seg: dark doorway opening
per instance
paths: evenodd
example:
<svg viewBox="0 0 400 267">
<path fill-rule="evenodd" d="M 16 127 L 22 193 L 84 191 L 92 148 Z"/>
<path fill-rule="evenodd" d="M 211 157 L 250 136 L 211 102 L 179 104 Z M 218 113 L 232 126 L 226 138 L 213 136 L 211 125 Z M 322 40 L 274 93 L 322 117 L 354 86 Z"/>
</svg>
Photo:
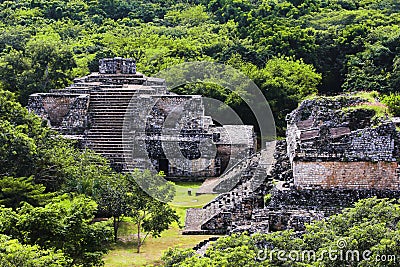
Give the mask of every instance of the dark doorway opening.
<svg viewBox="0 0 400 267">
<path fill-rule="evenodd" d="M 168 159 L 159 159 L 159 169 L 157 170 L 162 171 L 163 171 L 165 175 L 169 176 L 168 168 L 169 170 L 169 164 Z"/>
</svg>

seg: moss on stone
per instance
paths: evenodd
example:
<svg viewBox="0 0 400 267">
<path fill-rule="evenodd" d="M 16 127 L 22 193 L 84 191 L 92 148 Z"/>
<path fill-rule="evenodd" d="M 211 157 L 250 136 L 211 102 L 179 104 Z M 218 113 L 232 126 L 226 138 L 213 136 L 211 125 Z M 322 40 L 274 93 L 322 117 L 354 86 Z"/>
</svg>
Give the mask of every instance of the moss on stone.
<svg viewBox="0 0 400 267">
<path fill-rule="evenodd" d="M 387 107 L 383 104 L 379 102 L 370 102 L 366 103 L 363 103 L 359 105 L 347 107 L 343 107 L 341 110 L 346 114 L 352 113 L 359 114 L 361 115 L 359 116 L 364 116 L 367 111 L 368 114 L 368 111 L 373 113 L 373 114 L 370 119 L 373 124 L 377 124 L 381 122 L 382 120 L 386 120 L 392 116 L 389 111 Z M 359 119 L 365 119 L 365 116 L 364 118 L 360 117 Z"/>
</svg>

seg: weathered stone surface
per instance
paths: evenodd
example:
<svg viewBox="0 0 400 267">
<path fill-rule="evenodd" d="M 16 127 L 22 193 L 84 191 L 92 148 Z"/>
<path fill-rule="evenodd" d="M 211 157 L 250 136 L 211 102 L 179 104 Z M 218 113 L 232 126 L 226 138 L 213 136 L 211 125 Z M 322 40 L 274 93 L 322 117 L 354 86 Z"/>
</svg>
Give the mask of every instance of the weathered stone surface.
<svg viewBox="0 0 400 267">
<path fill-rule="evenodd" d="M 99 73 L 104 74 L 119 74 L 117 73 L 126 74 L 135 74 L 136 72 L 136 61 L 132 59 L 125 59 L 118 57 L 114 58 L 108 58 L 100 59 L 99 62 Z"/>
<path fill-rule="evenodd" d="M 264 207 L 264 199 L 263 197 L 272 186 L 270 178 L 270 172 L 275 161 L 273 157 L 275 146 L 275 142 L 271 142 L 266 145 L 266 149 L 259 152 L 246 160 L 245 168 L 239 171 L 240 175 L 239 180 L 232 190 L 226 193 L 221 194 L 202 208 L 187 210 L 185 228 L 182 234 L 226 234 L 235 229 L 238 224 L 251 220 L 253 210 Z"/>
<path fill-rule="evenodd" d="M 349 96 L 330 97 L 322 97 L 304 101 L 299 108 L 288 115 L 287 140 L 289 157 L 292 165 L 294 181 L 294 185 L 299 188 L 317 187 L 326 188 L 344 188 L 359 189 L 366 188 L 389 189 L 397 190 L 400 186 L 399 175 L 396 171 L 398 167 L 397 161 L 399 157 L 398 153 L 399 135 L 393 122 L 389 120 L 383 120 L 377 125 L 373 125 L 371 119 L 375 115 L 373 110 L 353 109 L 347 108 L 367 102 L 359 97 Z"/>
<path fill-rule="evenodd" d="M 400 179 L 397 173 L 398 164 L 395 162 L 303 162 L 299 161 L 293 163 L 293 171 L 295 174 L 295 178 L 294 185 L 298 188 L 308 188 L 312 187 L 321 188 L 349 188 L 360 189 L 364 188 L 369 189 L 383 189 L 400 190 Z"/>
<path fill-rule="evenodd" d="M 34 112 L 38 115 L 47 120 L 49 125 L 63 134 L 83 134 L 89 125 L 88 109 L 89 105 L 89 94 L 66 94 L 62 95 L 56 94 L 44 94 L 38 93 L 30 96 L 28 105 L 28 109 Z"/>
</svg>

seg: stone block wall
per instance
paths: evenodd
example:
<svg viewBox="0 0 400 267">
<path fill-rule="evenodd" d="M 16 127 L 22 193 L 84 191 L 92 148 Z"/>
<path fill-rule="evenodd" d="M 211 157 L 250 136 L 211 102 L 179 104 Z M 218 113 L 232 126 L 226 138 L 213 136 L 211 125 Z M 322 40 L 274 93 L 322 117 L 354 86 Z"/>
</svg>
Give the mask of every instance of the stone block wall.
<svg viewBox="0 0 400 267">
<path fill-rule="evenodd" d="M 350 161 L 375 161 L 373 162 L 383 161 L 392 162 L 396 161 L 395 142 L 397 138 L 396 133 L 396 129 L 393 123 L 387 122 L 375 127 L 368 127 L 351 131 L 347 128 L 343 127 L 330 128 L 323 126 L 317 129 L 306 129 L 300 130 L 294 125 L 288 126 L 288 151 L 291 161 Z"/>
<path fill-rule="evenodd" d="M 366 188 L 399 190 L 400 186 L 398 169 L 399 149 L 400 139 L 394 123 L 387 118 L 381 118 L 378 123 L 373 110 L 360 108 L 351 108 L 358 105 L 378 105 L 360 97 L 348 96 L 340 96 L 338 97 L 322 97 L 304 101 L 298 108 L 288 115 L 287 140 L 288 145 L 287 151 L 293 171 L 293 183 L 298 188 L 335 188 L 362 189 Z"/>
<path fill-rule="evenodd" d="M 223 138 L 231 127 L 215 127 L 204 115 L 204 108 L 201 97 L 196 95 L 186 96 L 170 94 L 166 95 L 139 96 L 131 100 L 129 124 L 129 135 L 125 138 L 137 140 L 133 144 L 136 149 L 131 161 L 140 162 L 140 158 L 149 158 L 152 166 L 165 172 L 174 181 L 175 177 L 186 181 L 195 180 L 199 177 L 219 176 L 230 164 L 254 153 L 255 141 L 253 127 L 239 125 L 234 133 L 239 135 L 246 141 L 234 139 L 224 142 Z M 148 168 L 149 166 L 138 164 L 142 168 Z"/>
<path fill-rule="evenodd" d="M 340 212 L 345 208 L 353 206 L 358 200 L 373 197 L 394 199 L 400 197 L 400 190 L 376 189 L 343 189 L 333 188 L 314 190 L 316 189 L 279 189 L 276 187 L 270 191 L 271 196 L 270 200 L 263 209 L 253 209 L 251 219 L 236 222 L 236 227 L 232 232 L 245 231 L 252 233 L 259 232 L 263 233 L 290 229 L 301 232 L 305 230 L 304 224 L 315 220 L 319 220 Z"/>
<path fill-rule="evenodd" d="M 100 59 L 99 62 L 99 73 L 102 74 L 135 74 L 136 72 L 136 61 L 132 59 L 125 59 L 118 57 L 114 58 L 108 58 Z"/>
<path fill-rule="evenodd" d="M 400 190 L 400 178 L 397 172 L 398 166 L 397 162 L 303 162 L 299 161 L 297 162 L 293 162 L 294 184 L 299 189 L 312 187 L 328 189 L 329 188 L 336 188 L 359 189 L 366 188 L 383 189 Z"/>
<path fill-rule="evenodd" d="M 83 94 L 66 94 L 62 95 L 49 93 L 50 94 L 45 94 L 38 93 L 30 96 L 28 105 L 28 109 L 41 117 L 47 121 L 50 127 L 57 130 L 63 134 L 74 135 L 82 134 L 88 128 L 89 120 L 88 114 L 89 100 L 89 95 Z"/>
</svg>

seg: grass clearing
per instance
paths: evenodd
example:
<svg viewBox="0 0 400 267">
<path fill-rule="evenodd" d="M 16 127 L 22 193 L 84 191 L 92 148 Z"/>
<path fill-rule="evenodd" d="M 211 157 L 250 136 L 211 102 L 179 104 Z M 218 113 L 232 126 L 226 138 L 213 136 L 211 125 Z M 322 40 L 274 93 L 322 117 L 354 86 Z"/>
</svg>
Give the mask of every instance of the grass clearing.
<svg viewBox="0 0 400 267">
<path fill-rule="evenodd" d="M 390 117 L 390 113 L 387 106 L 379 102 L 376 102 L 372 103 L 365 103 L 355 106 L 348 107 L 344 108 L 341 109 L 345 112 L 347 112 L 357 110 L 370 110 L 374 111 L 375 115 L 370 119 L 373 121 L 375 121 L 377 119 L 382 118 L 384 119 Z"/>
<path fill-rule="evenodd" d="M 136 253 L 136 243 L 134 233 L 130 232 L 127 236 L 122 236 L 123 241 L 120 241 L 112 247 L 108 254 L 104 257 L 105 267 L 112 267 L 145 266 L 147 265 L 162 266 L 161 258 L 163 251 L 175 246 L 183 248 L 189 248 L 206 239 L 212 237 L 212 235 L 198 235 L 194 236 L 184 235 L 181 234 L 181 229 L 175 224 L 168 230 L 162 233 L 160 238 L 153 238 L 149 236 L 141 248 L 141 253 Z M 137 228 L 134 225 L 130 225 L 132 229 Z"/>
<path fill-rule="evenodd" d="M 162 266 L 161 257 L 163 252 L 170 247 L 190 248 L 194 246 L 198 243 L 213 236 L 214 235 L 182 235 L 179 226 L 175 223 L 167 230 L 163 232 L 159 238 L 148 237 L 141 248 L 141 253 L 136 253 L 136 234 L 137 232 L 135 224 L 130 221 L 129 218 L 125 218 L 121 224 L 119 231 L 119 237 L 120 239 L 103 259 L 106 267 L 151 266 Z M 183 226 L 185 221 L 186 211 L 189 207 L 200 207 L 207 203 L 216 197 L 216 195 L 205 195 L 195 196 L 202 183 L 185 182 L 180 183 L 176 183 L 176 195 L 174 201 L 169 205 L 176 211 L 180 218 L 180 225 Z M 188 190 L 192 191 L 191 195 L 188 194 Z"/>
<path fill-rule="evenodd" d="M 189 182 L 178 182 L 180 183 L 175 183 L 176 194 L 174 199 L 171 204 L 171 206 L 188 207 L 201 207 L 203 206 L 212 200 L 218 195 L 216 194 L 205 194 L 197 196 L 196 195 L 197 190 L 201 187 L 201 183 Z M 191 194 L 189 196 L 189 192 L 190 190 Z"/>
</svg>

